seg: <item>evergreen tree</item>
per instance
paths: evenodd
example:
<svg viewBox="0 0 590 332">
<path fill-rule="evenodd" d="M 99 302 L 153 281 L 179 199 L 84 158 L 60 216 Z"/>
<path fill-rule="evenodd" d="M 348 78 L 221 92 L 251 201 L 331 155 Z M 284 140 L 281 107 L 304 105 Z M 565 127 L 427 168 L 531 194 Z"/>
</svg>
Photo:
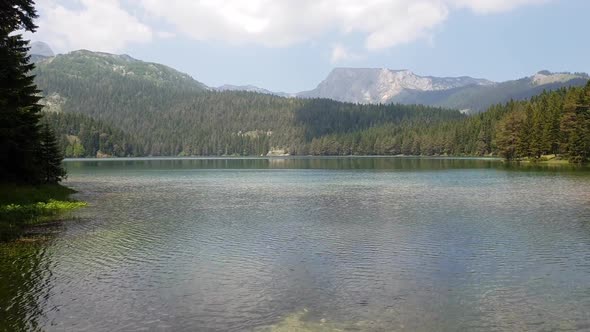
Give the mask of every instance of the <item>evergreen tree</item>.
<svg viewBox="0 0 590 332">
<path fill-rule="evenodd" d="M 568 156 L 574 150 L 573 145 L 576 140 L 576 124 L 578 120 L 577 111 L 576 113 L 578 98 L 579 95 L 577 90 L 572 89 L 567 92 L 564 103 L 563 110 L 560 121 L 560 129 L 561 137 L 560 152 Z"/>
<path fill-rule="evenodd" d="M 0 34 L 4 37 L 17 30 L 24 30 L 34 32 L 37 27 L 33 22 L 35 18 L 37 18 L 36 12 L 34 8 L 34 2 L 31 0 L 4 0 L 0 2 Z"/>
<path fill-rule="evenodd" d="M 534 125 L 533 112 L 532 105 L 528 104 L 525 110 L 525 115 L 520 126 L 517 148 L 517 153 L 519 157 L 531 157 L 531 146 L 533 135 Z"/>
<path fill-rule="evenodd" d="M 512 112 L 503 118 L 498 124 L 496 138 L 496 144 L 500 155 L 509 161 L 520 157 L 519 153 L 522 146 L 520 139 L 522 138 L 522 134 L 521 134 L 524 121 L 524 117 L 522 113 L 518 112 Z"/>
<path fill-rule="evenodd" d="M 569 142 L 569 148 L 568 152 L 569 160 L 576 163 L 586 162 L 590 156 L 590 83 L 586 85 L 584 90 L 579 91 L 579 97 L 575 105 L 575 111 L 576 121 L 572 130 Z"/>
<path fill-rule="evenodd" d="M 42 128 L 40 135 L 40 145 L 38 151 L 38 158 L 40 162 L 39 168 L 40 172 L 40 180 L 44 183 L 57 183 L 66 176 L 66 172 L 62 165 L 62 157 L 60 152 L 60 148 L 53 132 L 47 123 L 45 123 Z"/>
<path fill-rule="evenodd" d="M 33 76 L 28 73 L 35 67 L 29 62 L 30 58 L 27 54 L 28 48 L 28 41 L 24 41 L 21 34 L 11 34 L 17 30 L 22 30 L 34 32 L 36 28 L 32 21 L 37 17 L 32 0 L 0 1 L 0 66 L 0 129 L 0 180 L 4 181 L 29 182 L 37 182 L 41 180 L 39 176 L 39 162 L 37 153 L 40 143 L 39 123 L 41 107 L 38 103 L 40 99 Z"/>
</svg>

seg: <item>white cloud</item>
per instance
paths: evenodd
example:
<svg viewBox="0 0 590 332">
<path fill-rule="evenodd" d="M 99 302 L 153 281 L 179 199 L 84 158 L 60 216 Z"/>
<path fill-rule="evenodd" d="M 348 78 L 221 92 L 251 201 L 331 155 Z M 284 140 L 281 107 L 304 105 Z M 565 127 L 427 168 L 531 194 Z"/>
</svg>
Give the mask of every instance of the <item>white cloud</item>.
<svg viewBox="0 0 590 332">
<path fill-rule="evenodd" d="M 283 47 L 327 36 L 337 43 L 341 37 L 352 34 L 364 38 L 364 48 L 369 51 L 388 48 L 423 38 L 431 40 L 435 29 L 445 21 L 451 11 L 466 8 L 478 14 L 489 14 L 512 10 L 521 6 L 542 3 L 552 0 L 326 0 L 124 0 L 129 8 L 133 8 L 133 15 L 124 9 L 118 0 L 72 0 L 79 5 L 77 9 L 67 8 L 58 3 L 66 0 L 39 0 L 40 16 L 38 39 L 45 39 L 59 50 L 81 48 L 109 51 L 121 50 L 129 43 L 149 42 L 154 38 L 172 38 L 181 34 L 195 40 L 211 40 L 237 44 L 251 43 L 272 47 Z M 332 58 L 341 60 L 351 53 L 341 47 L 333 50 Z M 154 27 L 167 26 L 167 32 L 158 32 Z"/>
<path fill-rule="evenodd" d="M 366 35 L 365 43 L 368 49 L 381 49 L 408 42 L 425 35 L 434 27 L 446 19 L 448 12 L 447 7 L 442 0 L 369 0 L 361 3 L 357 0 L 230 0 L 204 0 L 200 1 L 186 0 L 137 0 L 152 17 L 160 19 L 173 26 L 180 32 L 196 40 L 220 40 L 232 43 L 256 43 L 274 47 L 286 46 L 309 40 L 328 32 L 344 34 L 355 32 Z"/>
<path fill-rule="evenodd" d="M 551 0 L 454 0 L 454 4 L 460 7 L 466 7 L 470 9 L 479 14 L 486 14 L 502 12 L 512 10 L 518 7 L 528 5 L 541 4 L 547 2 Z"/>
<path fill-rule="evenodd" d="M 352 52 L 344 46 L 340 44 L 337 44 L 332 47 L 331 57 L 330 58 L 330 63 L 335 64 L 347 61 L 356 60 L 357 60 L 363 57 L 362 56 L 358 54 Z"/>
<path fill-rule="evenodd" d="M 37 6 L 40 13 L 40 17 L 37 23 L 39 27 L 33 39 L 46 41 L 58 52 L 84 48 L 99 51 L 114 52 L 122 50 L 129 43 L 143 43 L 151 41 L 153 37 L 152 29 L 124 10 L 118 0 L 82 0 L 76 1 L 76 8 L 68 8 L 52 0 L 39 0 Z"/>
<path fill-rule="evenodd" d="M 157 33 L 156 31 L 156 36 L 163 39 L 168 39 L 176 37 L 176 34 L 171 32 L 165 31 L 158 31 Z"/>
</svg>

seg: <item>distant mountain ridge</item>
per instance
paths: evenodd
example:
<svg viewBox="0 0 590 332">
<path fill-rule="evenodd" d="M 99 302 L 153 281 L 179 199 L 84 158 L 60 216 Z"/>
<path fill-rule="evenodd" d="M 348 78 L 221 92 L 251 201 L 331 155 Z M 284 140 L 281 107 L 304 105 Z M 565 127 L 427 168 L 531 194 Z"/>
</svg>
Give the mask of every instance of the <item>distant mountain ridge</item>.
<svg viewBox="0 0 590 332">
<path fill-rule="evenodd" d="M 545 90 L 553 90 L 565 87 L 585 85 L 590 78 L 587 73 L 552 72 L 545 70 L 540 71 L 533 75 L 518 79 L 500 82 L 466 76 L 450 77 L 420 76 L 408 70 L 395 70 L 383 68 L 335 68 L 315 89 L 292 94 L 276 92 L 250 85 L 241 86 L 227 85 L 212 89 L 220 91 L 246 91 L 269 94 L 285 97 L 314 98 L 324 98 L 344 102 L 349 102 L 363 104 L 386 104 L 390 103 L 411 104 L 419 104 L 457 109 L 469 113 L 477 113 L 486 110 L 489 106 L 514 100 L 523 100 L 538 94 Z"/>
<path fill-rule="evenodd" d="M 30 43 L 29 47 L 30 47 L 28 54 L 31 58 L 30 62 L 36 63 L 47 58 L 55 56 L 55 55 L 53 51 L 50 46 L 46 43 L 38 41 Z"/>
<path fill-rule="evenodd" d="M 539 94 L 546 90 L 554 90 L 566 87 L 579 86 L 584 86 L 590 78 L 586 73 L 554 73 L 546 71 L 540 71 L 537 74 L 514 80 L 479 86 L 471 85 L 446 90 L 432 91 L 405 90 L 389 102 L 408 104 L 418 103 L 426 105 L 443 107 L 457 109 L 470 113 L 477 113 L 487 110 L 491 105 L 507 102 L 511 100 L 523 100 Z"/>
<path fill-rule="evenodd" d="M 106 79 L 105 75 L 127 79 L 145 84 L 149 82 L 151 84 L 181 88 L 187 90 L 205 91 L 209 88 L 204 84 L 194 79 L 189 75 L 176 70 L 170 67 L 161 64 L 146 62 L 132 58 L 131 56 L 125 54 L 119 55 L 100 52 L 94 52 L 86 50 L 78 50 L 63 54 L 59 54 L 53 57 L 49 57 L 39 60 L 36 65 L 36 70 L 38 74 L 45 74 L 44 77 L 51 77 L 54 79 L 65 76 L 70 76 L 65 80 L 69 80 L 73 76 L 80 79 L 89 78 L 100 80 Z M 46 75 L 45 71 L 53 71 L 53 76 Z"/>
<path fill-rule="evenodd" d="M 590 78 L 587 73 L 573 73 L 563 72 L 555 73 L 545 70 L 524 78 L 502 82 L 495 82 L 485 79 L 466 76 L 452 77 L 420 76 L 409 70 L 395 70 L 384 68 L 336 68 L 314 89 L 297 93 L 278 92 L 250 85 L 236 85 L 226 84 L 219 87 L 210 87 L 194 79 L 189 75 L 164 65 L 137 60 L 127 55 L 119 55 L 81 50 L 62 55 L 52 56 L 53 52 L 47 44 L 40 42 L 31 43 L 30 54 L 33 62 L 56 61 L 64 66 L 73 66 L 66 70 L 71 74 L 72 70 L 77 71 L 80 76 L 108 68 L 112 74 L 140 80 L 147 80 L 153 83 L 179 86 L 190 90 L 207 91 L 241 91 L 273 95 L 283 97 L 314 98 L 324 98 L 338 101 L 365 104 L 387 104 L 391 103 L 410 104 L 419 104 L 456 109 L 471 113 L 482 112 L 492 105 L 509 101 L 526 99 L 545 90 L 552 90 L 572 86 L 583 86 Z M 51 68 L 59 67 L 54 64 Z"/>
<path fill-rule="evenodd" d="M 568 86 L 583 86 L 589 78 L 586 73 L 552 73 L 548 71 L 541 71 L 534 75 L 516 80 L 501 82 L 494 82 L 489 80 L 465 76 L 459 77 L 438 77 L 417 75 L 408 70 L 394 70 L 382 68 L 336 68 L 313 90 L 298 93 L 297 97 L 308 98 L 327 98 L 340 101 L 366 104 L 383 103 L 420 104 L 453 108 L 475 112 L 483 111 L 493 104 L 505 102 L 511 99 L 526 99 L 543 91 Z"/>
<path fill-rule="evenodd" d="M 163 65 L 141 61 L 128 56 L 82 50 L 43 59 L 37 63 L 32 73 L 43 98 L 45 118 L 56 129 L 65 156 L 121 156 L 265 155 L 275 153 L 326 155 L 377 154 L 382 155 L 489 155 L 498 151 L 493 144 L 498 123 L 503 123 L 506 111 L 524 112 L 530 109 L 540 114 L 547 112 L 551 116 L 538 116 L 550 122 L 550 128 L 561 128 L 561 122 L 566 114 L 565 102 L 579 99 L 589 91 L 590 86 L 539 95 L 533 102 L 513 102 L 493 108 L 481 115 L 467 116 L 456 110 L 469 105 L 473 109 L 508 99 L 524 99 L 529 94 L 587 81 L 587 74 L 555 73 L 545 71 L 517 80 L 499 83 L 467 77 L 449 78 L 421 77 L 406 70 L 398 71 L 364 69 L 365 80 L 356 85 L 356 69 L 343 70 L 353 79 L 343 86 L 361 89 L 368 83 L 381 88 L 375 91 L 394 95 L 395 104 L 346 103 L 326 98 L 282 98 L 253 87 L 225 86 L 223 92 L 209 87 L 188 75 Z M 560 136 L 544 124 L 536 134 L 544 137 L 543 152 L 560 153 L 568 151 L 550 147 L 561 146 Z M 402 99 L 409 104 L 448 105 L 454 108 L 399 104 Z M 372 80 L 375 71 L 382 81 Z M 586 123 L 579 125 L 569 123 L 585 130 Z M 234 91 L 246 88 L 253 91 Z"/>
<path fill-rule="evenodd" d="M 446 90 L 473 85 L 491 85 L 495 83 L 488 80 L 468 77 L 443 77 L 419 76 L 408 70 L 394 70 L 383 68 L 335 68 L 315 89 L 297 94 L 299 97 L 314 98 L 328 98 L 346 102 L 361 103 L 388 103 L 405 90 L 432 91 Z"/>
</svg>

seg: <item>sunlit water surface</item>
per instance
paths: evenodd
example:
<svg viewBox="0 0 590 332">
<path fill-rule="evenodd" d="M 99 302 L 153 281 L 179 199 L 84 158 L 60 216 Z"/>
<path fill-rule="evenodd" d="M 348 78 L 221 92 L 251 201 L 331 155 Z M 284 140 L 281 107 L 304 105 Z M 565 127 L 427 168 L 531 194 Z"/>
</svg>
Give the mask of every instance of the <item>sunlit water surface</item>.
<svg viewBox="0 0 590 332">
<path fill-rule="evenodd" d="M 192 331 L 302 330 L 405 331 L 563 331 L 590 330 L 590 172 L 586 169 L 507 166 L 496 160 L 472 160 L 378 158 L 73 161 L 66 163 L 70 174 L 66 184 L 80 191 L 76 198 L 89 202 L 89 207 L 75 213 L 75 219 L 64 224 L 44 241 L 0 243 L 0 330 L 93 331 L 148 330 Z"/>
</svg>

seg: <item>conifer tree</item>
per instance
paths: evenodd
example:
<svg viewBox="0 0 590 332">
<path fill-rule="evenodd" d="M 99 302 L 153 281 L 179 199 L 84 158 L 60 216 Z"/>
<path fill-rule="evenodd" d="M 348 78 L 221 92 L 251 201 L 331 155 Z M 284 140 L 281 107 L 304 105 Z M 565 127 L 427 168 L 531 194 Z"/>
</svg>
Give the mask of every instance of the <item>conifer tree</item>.
<svg viewBox="0 0 590 332">
<path fill-rule="evenodd" d="M 38 151 L 38 159 L 40 162 L 39 168 L 40 174 L 40 180 L 44 183 L 56 183 L 65 178 L 66 172 L 62 165 L 62 160 L 63 158 L 61 154 L 59 145 L 53 132 L 46 122 L 41 129 L 40 138 L 40 143 Z"/>
<path fill-rule="evenodd" d="M 34 156 L 36 145 L 38 141 L 38 113 L 41 109 L 36 105 L 39 99 L 35 95 L 37 91 L 33 83 L 33 78 L 26 75 L 33 67 L 28 64 L 27 49 L 27 42 L 23 40 L 21 35 L 9 35 L 14 31 L 21 28 L 32 32 L 36 28 L 32 22 L 36 15 L 31 3 L 27 1 L 1 1 L 0 6 L 0 62 L 1 66 L 0 77 L 0 176 L 3 180 L 32 181 L 34 176 Z"/>
<path fill-rule="evenodd" d="M 519 149 L 522 145 L 520 140 L 522 136 L 521 134 L 524 121 L 524 115 L 519 112 L 512 112 L 505 116 L 498 124 L 496 136 L 496 144 L 500 155 L 507 160 L 513 160 L 521 157 Z"/>
<path fill-rule="evenodd" d="M 14 36 L 2 36 L 0 43 L 0 61 L 3 67 L 0 71 L 0 139 L 1 177 L 5 180 L 10 180 L 34 182 L 36 170 L 35 152 L 39 137 L 38 121 L 41 108 L 37 103 L 39 99 L 36 88 L 33 82 L 33 77 L 26 75 L 32 69 L 32 65 L 28 64 L 28 56 L 26 56 L 27 44 L 19 34 Z"/>
<path fill-rule="evenodd" d="M 0 149 L 0 180 L 4 181 L 37 183 L 43 181 L 39 166 L 43 161 L 39 159 L 39 152 L 41 141 L 39 124 L 41 107 L 38 103 L 40 99 L 39 92 L 34 82 L 34 76 L 30 74 L 34 67 L 27 53 L 29 49 L 28 41 L 24 40 L 21 34 L 12 34 L 16 31 L 21 30 L 34 32 L 36 28 L 33 22 L 37 16 L 33 0 L 9 0 L 0 2 Z M 57 179 L 62 175 L 57 174 Z"/>
<path fill-rule="evenodd" d="M 578 120 L 576 111 L 578 99 L 578 94 L 577 90 L 571 89 L 566 94 L 561 117 L 560 122 L 561 143 L 560 148 L 560 152 L 565 155 L 569 157 L 573 149 L 573 143 L 576 139 L 575 130 L 576 132 L 576 124 Z"/>
<path fill-rule="evenodd" d="M 590 83 L 588 83 L 584 89 L 579 92 L 579 97 L 575 108 L 576 118 L 576 122 L 570 138 L 569 155 L 570 161 L 578 163 L 586 162 L 590 156 Z"/>
</svg>

